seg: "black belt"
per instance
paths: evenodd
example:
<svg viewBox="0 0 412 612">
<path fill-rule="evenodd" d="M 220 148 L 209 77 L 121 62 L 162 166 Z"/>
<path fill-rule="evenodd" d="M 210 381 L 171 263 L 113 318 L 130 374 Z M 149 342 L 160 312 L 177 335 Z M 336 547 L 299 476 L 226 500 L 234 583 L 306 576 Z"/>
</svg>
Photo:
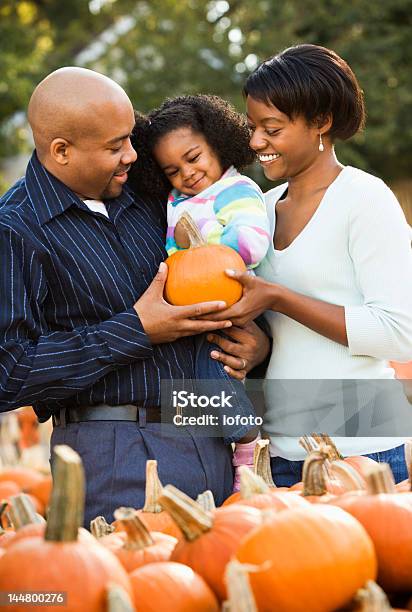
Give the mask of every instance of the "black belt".
<svg viewBox="0 0 412 612">
<path fill-rule="evenodd" d="M 115 406 L 101 404 L 90 407 L 74 407 L 61 409 L 59 413 L 53 414 L 52 421 L 54 426 L 63 426 L 67 423 L 75 423 L 91 421 L 130 421 L 137 422 L 139 426 L 144 427 L 146 423 L 161 423 L 161 412 L 159 407 L 150 407 L 144 408 L 131 404 Z"/>
</svg>

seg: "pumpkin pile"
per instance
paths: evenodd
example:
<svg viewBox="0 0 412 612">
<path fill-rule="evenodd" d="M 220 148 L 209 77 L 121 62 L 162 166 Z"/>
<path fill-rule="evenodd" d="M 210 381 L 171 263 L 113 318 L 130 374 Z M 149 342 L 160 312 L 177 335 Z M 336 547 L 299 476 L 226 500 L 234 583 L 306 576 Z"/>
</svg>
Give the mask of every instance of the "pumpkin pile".
<svg viewBox="0 0 412 612">
<path fill-rule="evenodd" d="M 290 488 L 276 488 L 271 476 L 268 442 L 263 440 L 257 445 L 253 470 L 242 467 L 240 492 L 229 497 L 221 507 L 216 508 L 210 491 L 203 492 L 195 501 L 171 485 L 162 486 L 158 476 L 156 461 L 148 461 L 146 468 L 146 499 L 143 509 L 117 508 L 112 524 L 97 516 L 91 523 L 91 533 L 82 528 L 85 490 L 82 463 L 77 453 L 67 446 L 56 446 L 54 483 L 46 521 L 37 511 L 30 494 L 13 489 L 3 507 L 6 527 L 0 536 L 0 591 L 64 591 L 67 595 L 64 609 L 70 612 L 159 612 L 273 612 L 386 612 L 397 609 L 412 610 L 412 492 L 409 480 L 396 488 L 389 466 L 360 458 L 342 459 L 332 440 L 325 435 L 305 436 L 301 442 L 308 454 L 304 464 L 302 482 Z M 2 607 L 6 611 L 27 611 L 27 603 Z M 61 606 L 47 605 L 44 610 L 60 610 Z M 410 458 L 412 444 L 406 444 L 406 454 Z"/>
</svg>

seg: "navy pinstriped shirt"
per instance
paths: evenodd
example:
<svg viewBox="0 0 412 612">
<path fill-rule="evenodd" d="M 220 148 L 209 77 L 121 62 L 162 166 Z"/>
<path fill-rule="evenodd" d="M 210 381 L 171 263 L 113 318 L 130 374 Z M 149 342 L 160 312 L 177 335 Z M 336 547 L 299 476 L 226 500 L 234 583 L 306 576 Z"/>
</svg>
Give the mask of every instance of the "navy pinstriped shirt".
<svg viewBox="0 0 412 612">
<path fill-rule="evenodd" d="M 25 175 L 0 200 L 0 412 L 25 405 L 33 405 L 41 421 L 47 420 L 52 413 L 65 406 L 89 406 L 101 403 L 112 405 L 134 403 L 145 406 L 160 406 L 160 380 L 195 378 L 193 338 L 184 338 L 169 344 L 151 345 L 132 306 L 151 283 L 160 263 L 167 257 L 164 247 L 165 226 L 160 222 L 161 202 L 147 203 L 133 197 L 126 186 L 121 197 L 106 201 L 109 218 L 92 211 L 71 191 L 42 166 L 34 152 Z"/>
</svg>

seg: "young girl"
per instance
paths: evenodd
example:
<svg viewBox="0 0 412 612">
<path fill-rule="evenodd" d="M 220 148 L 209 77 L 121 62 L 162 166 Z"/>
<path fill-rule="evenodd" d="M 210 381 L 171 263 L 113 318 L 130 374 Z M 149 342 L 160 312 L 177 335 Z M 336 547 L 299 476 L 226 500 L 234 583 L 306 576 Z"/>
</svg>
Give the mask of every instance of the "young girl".
<svg viewBox="0 0 412 612">
<path fill-rule="evenodd" d="M 216 96 L 197 95 L 179 97 L 167 100 L 160 108 L 153 111 L 146 117 L 137 113 L 133 144 L 138 153 L 138 159 L 131 173 L 131 181 L 138 193 L 146 193 L 151 197 L 167 197 L 167 224 L 166 249 L 169 255 L 189 246 L 187 235 L 178 223 L 183 212 L 189 212 L 208 244 L 224 244 L 236 250 L 241 256 L 249 270 L 257 266 L 264 257 L 269 245 L 269 225 L 263 195 L 257 184 L 249 178 L 239 173 L 240 169 L 253 162 L 256 156 L 249 146 L 249 133 L 245 119 L 232 108 L 228 103 Z M 198 345 L 198 359 L 207 359 L 209 364 L 209 379 L 229 378 L 223 366 L 210 358 L 210 347 L 203 337 L 197 339 Z M 247 435 L 242 441 L 249 444 L 238 445 L 234 457 L 234 466 L 252 463 L 254 443 Z"/>
</svg>

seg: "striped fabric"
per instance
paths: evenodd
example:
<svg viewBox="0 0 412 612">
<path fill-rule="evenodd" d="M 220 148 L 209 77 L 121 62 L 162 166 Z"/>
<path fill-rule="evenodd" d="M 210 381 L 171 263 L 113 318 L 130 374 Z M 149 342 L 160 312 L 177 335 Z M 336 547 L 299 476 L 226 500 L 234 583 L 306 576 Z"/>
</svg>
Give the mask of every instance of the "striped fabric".
<svg viewBox="0 0 412 612">
<path fill-rule="evenodd" d="M 166 247 L 169 256 L 180 249 L 175 240 L 174 236 L 175 228 L 183 212 L 188 212 L 197 224 L 206 242 L 210 244 L 223 244 L 236 250 L 250 269 L 258 265 L 266 254 L 270 242 L 269 231 L 269 222 L 267 217 L 263 194 L 257 184 L 247 176 L 242 175 L 232 166 L 224 174 L 221 179 L 194 197 L 185 195 L 173 189 L 168 198 L 167 215 L 168 225 Z"/>
<path fill-rule="evenodd" d="M 25 176 L 0 199 L 0 258 L 2 266 L 0 278 L 0 412 L 28 404 L 33 404 L 41 422 L 62 407 L 107 404 L 114 405 L 134 403 L 144 406 L 160 406 L 160 379 L 188 379 L 202 374 L 202 364 L 194 364 L 195 348 L 193 338 L 184 338 L 169 344 L 151 345 L 132 306 L 149 285 L 166 253 L 164 246 L 165 222 L 162 202 L 144 202 L 133 197 L 127 187 L 119 198 L 106 201 L 109 218 L 92 211 L 62 183 L 46 171 L 33 153 Z M 212 367 L 216 378 L 228 378 L 222 366 L 209 358 L 205 371 Z"/>
</svg>

